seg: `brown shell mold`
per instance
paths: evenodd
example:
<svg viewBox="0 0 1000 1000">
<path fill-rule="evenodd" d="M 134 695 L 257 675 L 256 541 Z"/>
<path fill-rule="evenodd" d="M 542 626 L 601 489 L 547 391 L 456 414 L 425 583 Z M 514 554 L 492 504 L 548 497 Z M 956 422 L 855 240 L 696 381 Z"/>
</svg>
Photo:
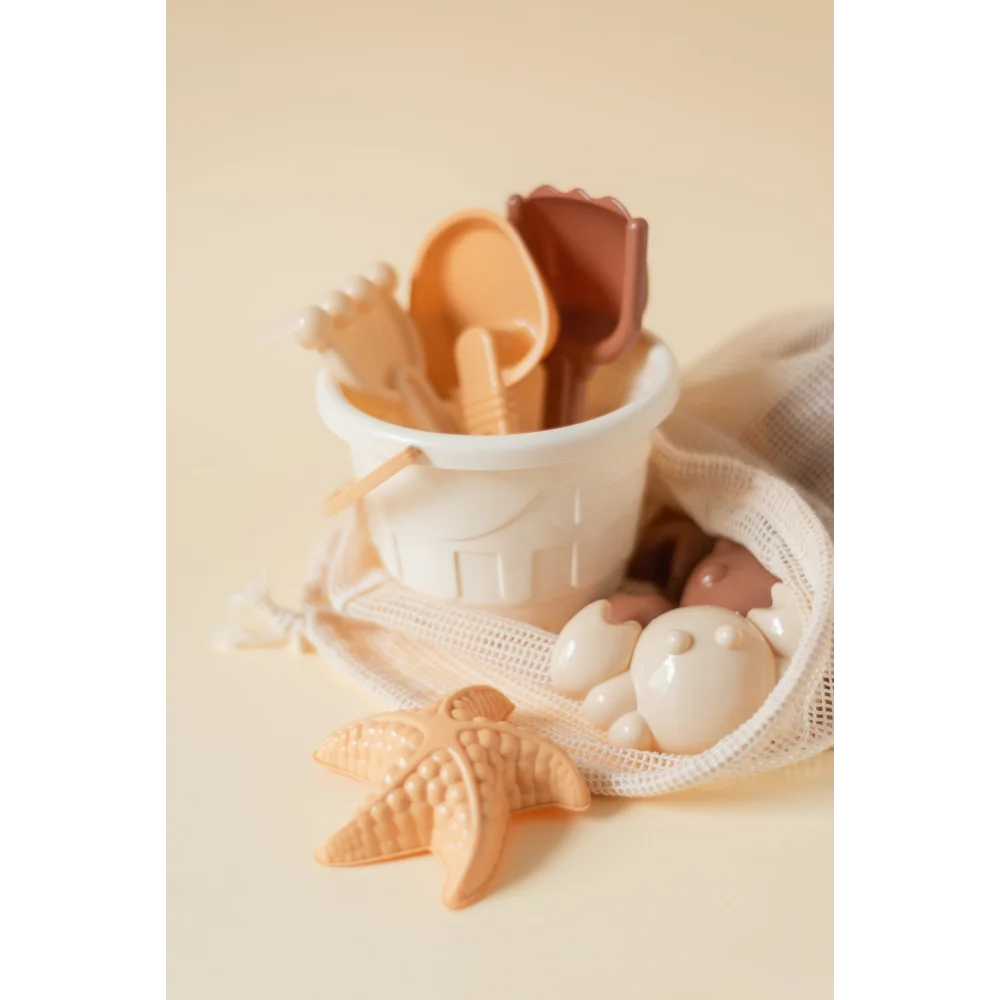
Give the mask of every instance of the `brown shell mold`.
<svg viewBox="0 0 1000 1000">
<path fill-rule="evenodd" d="M 751 609 L 771 607 L 771 587 L 780 580 L 768 571 L 746 548 L 727 539 L 718 539 L 710 554 L 695 566 L 684 588 L 680 601 L 680 606 L 712 605 L 727 608 L 745 616 Z"/>
</svg>

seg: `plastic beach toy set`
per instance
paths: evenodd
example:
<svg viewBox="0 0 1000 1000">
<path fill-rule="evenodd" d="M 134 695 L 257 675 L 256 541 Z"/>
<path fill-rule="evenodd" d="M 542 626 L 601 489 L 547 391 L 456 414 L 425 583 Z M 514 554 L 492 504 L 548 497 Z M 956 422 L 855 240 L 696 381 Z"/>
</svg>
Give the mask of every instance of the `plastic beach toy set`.
<svg viewBox="0 0 1000 1000">
<path fill-rule="evenodd" d="M 300 648 L 318 648 L 338 661 L 397 707 L 328 736 L 315 755 L 319 763 L 376 785 L 374 795 L 316 855 L 323 865 L 356 865 L 432 850 L 446 867 L 445 904 L 463 907 L 489 891 L 512 813 L 545 805 L 585 810 L 591 793 L 656 794 L 648 776 L 673 771 L 661 790 L 692 784 L 756 754 L 757 770 L 807 756 L 832 742 L 832 589 L 826 606 L 833 551 L 816 504 L 793 487 L 786 503 L 776 471 L 745 470 L 775 492 L 766 500 L 796 524 L 758 509 L 726 456 L 703 457 L 697 439 L 671 451 L 661 429 L 680 398 L 680 377 L 668 345 L 642 328 L 648 296 L 647 225 L 616 200 L 546 187 L 508 199 L 505 217 L 482 208 L 460 212 L 436 226 L 416 252 L 406 305 L 395 266 L 380 262 L 301 312 L 293 329 L 299 343 L 319 356 L 316 397 L 321 419 L 350 446 L 355 478 L 322 503 L 336 527 L 300 616 L 280 611 L 259 593 L 251 601 L 282 636 L 298 633 Z M 531 726 L 514 709 L 524 701 L 530 710 Z"/>
</svg>

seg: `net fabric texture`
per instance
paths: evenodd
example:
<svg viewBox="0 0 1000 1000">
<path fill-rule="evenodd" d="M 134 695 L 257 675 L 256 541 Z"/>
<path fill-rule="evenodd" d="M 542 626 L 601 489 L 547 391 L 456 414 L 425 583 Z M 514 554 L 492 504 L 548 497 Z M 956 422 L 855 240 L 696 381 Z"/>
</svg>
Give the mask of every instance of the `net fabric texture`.
<svg viewBox="0 0 1000 1000">
<path fill-rule="evenodd" d="M 647 514 L 667 506 L 686 510 L 707 532 L 739 541 L 788 586 L 804 623 L 801 642 L 787 670 L 756 715 L 709 750 L 688 756 L 619 749 L 581 718 L 579 704 L 556 693 L 548 682 L 548 663 L 556 636 L 532 626 L 423 597 L 395 582 L 383 569 L 367 537 L 362 504 L 338 518 L 317 550 L 301 615 L 277 608 L 260 588 L 243 597 L 270 631 L 256 642 L 245 631 L 230 631 L 228 646 L 272 644 L 289 635 L 302 648 L 314 648 L 339 671 L 393 707 L 416 707 L 459 687 L 485 682 L 503 690 L 517 706 L 516 721 L 538 730 L 569 751 L 595 794 L 637 797 L 659 795 L 712 780 L 751 775 L 802 760 L 833 745 L 833 317 L 826 312 L 784 316 L 740 333 L 686 375 L 676 411 L 655 431 L 647 488 Z"/>
</svg>

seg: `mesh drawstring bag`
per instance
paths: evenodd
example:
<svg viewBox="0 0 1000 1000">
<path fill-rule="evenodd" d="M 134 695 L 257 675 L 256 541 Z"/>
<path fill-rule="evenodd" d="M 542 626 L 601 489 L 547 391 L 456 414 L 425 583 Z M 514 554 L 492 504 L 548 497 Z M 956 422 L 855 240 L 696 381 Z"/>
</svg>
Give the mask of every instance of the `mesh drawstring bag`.
<svg viewBox="0 0 1000 1000">
<path fill-rule="evenodd" d="M 259 582 L 234 599 L 234 621 L 221 638 L 227 648 L 293 645 L 318 651 L 332 666 L 393 708 L 418 707 L 456 688 L 485 682 L 501 689 L 515 702 L 517 722 L 537 729 L 569 751 L 595 794 L 637 797 L 668 793 L 710 780 L 751 775 L 805 759 L 833 745 L 833 317 L 826 312 L 782 316 L 740 333 L 686 374 L 678 407 L 655 432 L 647 482 L 647 514 L 668 507 L 685 511 L 708 533 L 727 537 L 747 547 L 788 589 L 802 619 L 802 639 L 788 667 L 756 715 L 705 752 L 687 756 L 615 748 L 580 716 L 580 704 L 555 693 L 548 680 L 548 663 L 556 636 L 533 626 L 425 597 L 395 582 L 382 567 L 367 533 L 363 503 L 337 518 L 318 547 L 299 613 L 277 607 Z"/>
</svg>

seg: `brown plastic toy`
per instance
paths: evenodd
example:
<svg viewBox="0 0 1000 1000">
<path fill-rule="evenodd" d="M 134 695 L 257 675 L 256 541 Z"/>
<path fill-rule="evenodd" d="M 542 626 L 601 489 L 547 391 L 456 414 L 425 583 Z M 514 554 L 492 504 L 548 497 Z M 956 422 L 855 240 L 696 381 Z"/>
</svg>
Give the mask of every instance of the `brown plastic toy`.
<svg viewBox="0 0 1000 1000">
<path fill-rule="evenodd" d="M 525 197 L 514 195 L 508 201 L 508 218 L 528 246 L 556 302 L 559 314 L 559 339 L 546 360 L 547 383 L 544 427 L 554 428 L 585 419 L 585 385 L 595 367 L 615 361 L 638 337 L 648 296 L 646 257 L 648 230 L 645 220 L 632 217 L 620 202 L 610 198 L 594 199 L 579 189 L 564 193 L 545 185 Z"/>
<path fill-rule="evenodd" d="M 486 686 L 467 687 L 421 710 L 382 713 L 340 729 L 327 738 L 313 756 L 322 764 L 375 785 L 379 791 L 316 853 L 317 862 L 331 866 L 361 865 L 432 851 L 444 865 L 447 873 L 442 902 L 451 909 L 466 906 L 485 895 L 499 863 L 511 813 L 555 805 L 575 812 L 588 808 L 591 792 L 567 754 L 542 736 L 506 721 L 515 707 L 499 690 Z"/>
<path fill-rule="evenodd" d="M 629 568 L 629 576 L 637 580 L 650 581 L 660 588 L 671 603 L 676 605 L 693 570 L 713 550 L 716 540 L 705 532 L 687 515 L 671 510 L 664 510 L 659 513 L 644 531 Z"/>
<path fill-rule="evenodd" d="M 634 621 L 644 628 L 656 618 L 672 609 L 673 605 L 661 593 L 636 594 L 619 592 L 608 598 L 609 612 L 609 622 L 614 623 Z"/>
<path fill-rule="evenodd" d="M 780 581 L 772 574 L 744 547 L 727 539 L 719 539 L 710 554 L 695 566 L 684 588 L 680 601 L 682 607 L 704 605 L 721 606 L 745 616 L 752 609 L 769 608 L 772 602 L 772 586 Z"/>
<path fill-rule="evenodd" d="M 503 218 L 485 210 L 469 210 L 449 218 L 428 236 L 419 252 L 411 286 L 410 313 L 421 338 L 428 379 L 441 398 L 447 399 L 457 391 L 460 381 L 454 352 L 459 339 L 469 328 L 483 328 L 491 335 L 504 386 L 509 388 L 527 376 L 551 350 L 558 333 L 558 317 L 552 298 L 529 251 L 515 229 Z"/>
</svg>

